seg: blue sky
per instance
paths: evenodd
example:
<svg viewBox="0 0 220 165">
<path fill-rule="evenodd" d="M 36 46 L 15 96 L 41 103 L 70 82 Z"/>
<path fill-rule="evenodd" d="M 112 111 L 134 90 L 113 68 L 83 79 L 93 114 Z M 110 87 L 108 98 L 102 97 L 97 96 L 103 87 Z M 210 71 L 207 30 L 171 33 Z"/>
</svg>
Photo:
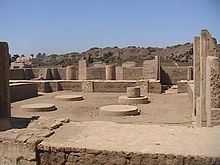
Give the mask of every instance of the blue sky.
<svg viewBox="0 0 220 165">
<path fill-rule="evenodd" d="M 114 46 L 125 47 L 132 45 L 143 47 L 153 46 L 164 47 L 176 44 L 191 42 L 194 35 L 199 35 L 201 29 L 207 28 L 213 36 L 220 40 L 220 0 L 0 0 L 0 13 L 1 17 L 0 26 L 0 41 L 8 41 L 11 54 L 27 54 L 42 52 L 49 54 L 54 53 L 64 53 L 76 51 L 84 51 L 92 47 L 105 47 Z"/>
</svg>

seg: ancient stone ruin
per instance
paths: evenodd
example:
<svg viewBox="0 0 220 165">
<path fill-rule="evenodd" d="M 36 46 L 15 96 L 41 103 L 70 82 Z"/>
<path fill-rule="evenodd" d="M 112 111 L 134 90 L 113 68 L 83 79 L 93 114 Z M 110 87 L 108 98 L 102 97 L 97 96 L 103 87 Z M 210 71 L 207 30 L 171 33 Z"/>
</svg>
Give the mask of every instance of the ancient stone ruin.
<svg viewBox="0 0 220 165">
<path fill-rule="evenodd" d="M 9 67 L 9 50 L 7 42 L 0 42 L 0 164 L 30 165 L 37 164 L 41 165 L 52 164 L 152 164 L 177 164 L 181 165 L 188 164 L 220 164 L 220 145 L 219 140 L 220 134 L 219 130 L 220 124 L 220 60 L 216 41 L 207 30 L 202 30 L 199 36 L 193 37 L 193 66 L 180 66 L 170 67 L 161 65 L 160 54 L 151 60 L 145 60 L 142 66 L 137 67 L 136 63 L 129 61 L 121 65 L 97 63 L 89 66 L 86 60 L 79 60 L 77 66 L 70 65 L 65 68 L 43 68 Z"/>
</svg>

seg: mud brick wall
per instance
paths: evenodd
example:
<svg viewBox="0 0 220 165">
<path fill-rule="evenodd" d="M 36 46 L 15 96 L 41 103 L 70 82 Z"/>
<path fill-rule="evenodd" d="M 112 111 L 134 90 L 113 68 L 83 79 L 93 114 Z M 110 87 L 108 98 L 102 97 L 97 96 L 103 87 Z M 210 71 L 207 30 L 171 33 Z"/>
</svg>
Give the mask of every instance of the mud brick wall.
<svg viewBox="0 0 220 165">
<path fill-rule="evenodd" d="M 75 164 L 86 165 L 90 164 L 97 165 L 103 164 L 126 165 L 133 164 L 133 165 L 137 164 L 142 165 L 153 165 L 158 164 L 169 165 L 173 164 L 177 165 L 194 164 L 220 164 L 220 158 L 213 157 L 197 156 L 189 156 L 191 155 L 186 156 L 169 154 L 147 153 L 141 153 L 125 152 L 121 151 L 121 152 L 114 151 L 98 150 L 84 149 L 70 148 L 71 151 L 65 151 L 66 148 L 62 148 L 63 151 L 51 151 L 41 150 L 42 147 L 37 146 L 41 149 L 39 149 L 37 154 L 38 156 L 38 163 L 41 165 L 47 165 L 52 162 L 56 162 L 56 164 L 61 164 L 70 165 Z M 53 149 L 56 150 L 56 148 Z"/>
<path fill-rule="evenodd" d="M 116 81 L 108 82 L 100 82 L 94 81 L 94 92 L 125 92 L 127 91 L 127 87 L 131 87 L 136 86 L 136 82 L 135 81 L 133 82 L 114 82 Z"/>
<path fill-rule="evenodd" d="M 90 68 L 87 68 L 87 73 L 86 77 L 87 75 L 87 80 L 105 80 L 106 78 L 106 72 L 105 74 L 106 70 L 105 68 L 104 68 L 88 67 Z"/>
<path fill-rule="evenodd" d="M 183 80 L 187 80 L 187 75 L 188 71 L 187 69 L 189 68 L 185 67 L 161 67 L 161 77 L 160 75 L 161 83 L 163 84 L 170 85 L 175 84 L 173 85 L 177 84 L 178 81 Z"/>
<path fill-rule="evenodd" d="M 11 69 L 9 73 L 9 79 L 12 80 L 22 80 L 26 79 L 24 71 L 24 69 Z"/>
</svg>

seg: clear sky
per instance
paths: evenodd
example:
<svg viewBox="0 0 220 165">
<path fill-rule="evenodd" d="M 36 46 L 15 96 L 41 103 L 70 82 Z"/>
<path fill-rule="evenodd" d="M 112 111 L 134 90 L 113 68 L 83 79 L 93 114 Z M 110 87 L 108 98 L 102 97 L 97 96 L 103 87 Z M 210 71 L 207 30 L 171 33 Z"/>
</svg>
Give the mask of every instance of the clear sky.
<svg viewBox="0 0 220 165">
<path fill-rule="evenodd" d="M 48 54 L 55 53 L 64 53 L 76 51 L 84 51 L 92 47 L 110 47 L 114 46 L 125 47 L 132 45 L 143 47 L 153 46 L 164 47 L 171 45 L 189 42 L 191 42 L 194 35 L 199 35 L 201 29 L 207 28 L 211 34 L 216 37 L 219 44 L 220 36 L 220 0 L 0 0 L 0 41 L 8 41 L 11 55 L 18 53 L 27 55 L 33 53 L 37 54 L 39 52 Z"/>
</svg>

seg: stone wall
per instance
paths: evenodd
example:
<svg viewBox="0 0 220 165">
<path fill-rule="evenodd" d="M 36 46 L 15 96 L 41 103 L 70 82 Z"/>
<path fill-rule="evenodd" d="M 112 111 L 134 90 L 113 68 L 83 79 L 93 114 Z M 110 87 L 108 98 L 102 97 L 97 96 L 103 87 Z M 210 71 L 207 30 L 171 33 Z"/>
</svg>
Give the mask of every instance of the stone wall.
<svg viewBox="0 0 220 165">
<path fill-rule="evenodd" d="M 26 79 L 26 75 L 25 74 L 24 69 L 10 69 L 9 75 L 9 79 L 14 80 L 22 80 Z"/>
<path fill-rule="evenodd" d="M 143 63 L 143 78 L 147 80 L 150 79 L 157 79 L 157 75 L 155 74 L 157 74 L 156 69 L 157 69 L 156 60 L 145 60 Z"/>
<path fill-rule="evenodd" d="M 94 92 L 118 92 L 116 93 L 121 92 L 125 92 L 127 91 L 127 87 L 131 87 L 136 86 L 136 81 L 107 81 L 109 82 L 103 81 L 94 81 Z"/>
<path fill-rule="evenodd" d="M 87 78 L 85 79 L 90 80 L 105 80 L 106 78 L 106 69 L 102 67 L 103 68 L 94 67 L 91 67 L 87 68 L 86 76 Z"/>
<path fill-rule="evenodd" d="M 123 70 L 123 80 L 139 80 L 143 79 L 143 68 L 141 67 L 124 67 Z"/>
<path fill-rule="evenodd" d="M 220 159 L 216 157 L 194 156 L 187 156 L 170 154 L 148 153 L 141 153 L 125 152 L 121 151 L 121 152 L 114 151 L 98 150 L 74 148 L 68 149 L 62 148 L 62 152 L 56 149 L 52 150 L 48 149 L 43 151 L 43 146 L 38 145 L 39 152 L 37 153 L 39 158 L 38 162 L 41 165 L 47 165 L 52 162 L 56 162 L 56 164 L 61 164 L 70 165 L 75 164 L 86 165 L 90 164 L 97 165 L 103 164 L 126 165 L 138 165 L 136 164 L 143 165 L 153 165 L 158 164 L 169 165 L 173 164 L 175 165 L 198 164 L 220 164 Z"/>
<path fill-rule="evenodd" d="M 37 85 L 32 83 L 13 83 L 15 84 L 10 84 L 10 94 L 11 102 L 22 100 L 38 96 L 38 92 Z"/>
<path fill-rule="evenodd" d="M 161 77 L 160 77 L 162 85 L 163 84 L 170 85 L 174 84 L 173 85 L 177 84 L 178 81 L 183 80 L 187 80 L 188 68 L 186 67 L 161 67 Z"/>
</svg>

